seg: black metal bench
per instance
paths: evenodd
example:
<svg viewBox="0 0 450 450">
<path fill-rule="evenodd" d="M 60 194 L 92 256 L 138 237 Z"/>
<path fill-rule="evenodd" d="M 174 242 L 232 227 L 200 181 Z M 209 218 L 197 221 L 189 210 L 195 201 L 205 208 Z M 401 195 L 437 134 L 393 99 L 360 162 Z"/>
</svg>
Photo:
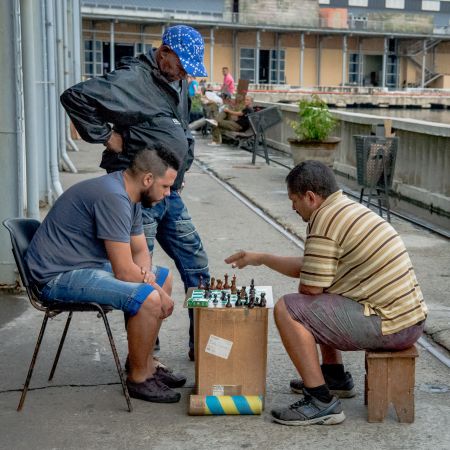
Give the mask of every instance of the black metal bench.
<svg viewBox="0 0 450 450">
<path fill-rule="evenodd" d="M 266 163 L 269 164 L 268 151 L 265 136 L 265 131 L 275 125 L 281 122 L 282 118 L 279 108 L 273 107 L 266 108 L 248 115 L 250 125 L 249 129 L 244 132 L 223 131 L 223 136 L 231 139 L 237 141 L 237 145 L 241 146 L 245 146 L 252 151 L 252 164 L 255 164 L 257 152 L 260 144 L 263 146 Z"/>
</svg>

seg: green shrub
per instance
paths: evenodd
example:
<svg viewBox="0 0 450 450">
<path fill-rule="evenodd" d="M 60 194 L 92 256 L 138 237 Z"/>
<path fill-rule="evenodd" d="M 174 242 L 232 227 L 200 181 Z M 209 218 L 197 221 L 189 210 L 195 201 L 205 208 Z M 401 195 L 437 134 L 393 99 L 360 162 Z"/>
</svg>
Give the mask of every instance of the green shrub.
<svg viewBox="0 0 450 450">
<path fill-rule="evenodd" d="M 292 121 L 291 124 L 297 137 L 301 140 L 308 141 L 321 141 L 326 140 L 336 124 L 336 120 L 332 115 L 328 108 L 327 104 L 316 95 L 315 95 L 310 99 L 306 99 L 300 100 L 298 104 L 299 108 L 297 121 Z"/>
<path fill-rule="evenodd" d="M 201 101 L 201 97 L 200 94 L 197 94 L 193 97 L 191 97 L 191 112 L 194 112 L 201 113 L 203 109 Z"/>
</svg>

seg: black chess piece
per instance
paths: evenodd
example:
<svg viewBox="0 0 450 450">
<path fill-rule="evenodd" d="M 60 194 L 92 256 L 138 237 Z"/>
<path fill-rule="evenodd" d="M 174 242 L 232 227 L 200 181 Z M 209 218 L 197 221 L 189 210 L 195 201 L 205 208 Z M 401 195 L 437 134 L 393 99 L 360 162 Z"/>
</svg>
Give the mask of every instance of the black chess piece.
<svg viewBox="0 0 450 450">
<path fill-rule="evenodd" d="M 254 292 L 251 291 L 250 294 L 249 299 L 249 303 L 248 307 L 251 308 L 253 308 L 255 305 L 255 296 Z"/>
<path fill-rule="evenodd" d="M 226 295 L 227 299 L 226 308 L 230 308 L 232 307 L 231 300 L 231 295 L 229 294 Z"/>
<path fill-rule="evenodd" d="M 207 290 L 205 290 L 204 298 L 209 300 L 211 296 L 211 291 Z"/>
<path fill-rule="evenodd" d="M 260 304 L 259 306 L 263 308 L 267 307 L 266 306 L 265 292 L 262 292 L 261 295 Z"/>
<path fill-rule="evenodd" d="M 239 307 L 244 305 L 243 304 L 239 296 L 237 296 L 237 298 L 235 302 L 235 307 Z"/>
<path fill-rule="evenodd" d="M 215 294 L 217 293 L 213 294 L 213 303 L 216 304 L 218 303 L 217 294 Z"/>
<path fill-rule="evenodd" d="M 255 307 L 259 307 L 260 305 L 259 301 L 259 297 L 255 297 L 254 303 Z"/>
<path fill-rule="evenodd" d="M 222 291 L 221 294 L 221 301 L 224 302 L 226 297 L 225 297 L 226 295 L 225 291 Z"/>
<path fill-rule="evenodd" d="M 251 279 L 250 288 L 250 292 L 255 292 L 255 290 L 254 279 Z"/>
</svg>

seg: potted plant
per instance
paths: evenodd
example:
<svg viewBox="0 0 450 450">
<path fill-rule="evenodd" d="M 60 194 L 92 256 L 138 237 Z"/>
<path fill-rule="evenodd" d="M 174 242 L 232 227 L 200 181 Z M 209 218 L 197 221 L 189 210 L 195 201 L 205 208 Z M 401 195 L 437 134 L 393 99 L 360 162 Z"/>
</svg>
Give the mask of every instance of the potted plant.
<svg viewBox="0 0 450 450">
<path fill-rule="evenodd" d="M 335 127 L 337 122 L 329 110 L 327 104 L 316 95 L 309 99 L 301 99 L 298 104 L 299 108 L 297 121 L 292 121 L 291 125 L 294 130 L 296 137 L 288 139 L 294 163 L 296 165 L 303 161 L 312 159 L 320 161 L 331 166 L 333 164 L 335 151 L 341 139 L 337 137 L 329 137 L 330 133 Z"/>
</svg>

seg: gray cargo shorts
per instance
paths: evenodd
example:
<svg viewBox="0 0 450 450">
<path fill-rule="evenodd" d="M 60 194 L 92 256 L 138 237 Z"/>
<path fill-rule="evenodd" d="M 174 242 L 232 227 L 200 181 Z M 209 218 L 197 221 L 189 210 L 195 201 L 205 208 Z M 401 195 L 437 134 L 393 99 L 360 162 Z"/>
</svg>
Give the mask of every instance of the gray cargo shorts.
<svg viewBox="0 0 450 450">
<path fill-rule="evenodd" d="M 422 334 L 425 321 L 419 323 L 393 334 L 383 335 L 381 331 L 381 319 L 378 315 L 364 316 L 364 306 L 351 299 L 335 294 L 323 294 L 314 296 L 295 293 L 283 296 L 287 310 L 293 319 L 299 322 L 313 334 L 317 343 L 326 345 L 342 351 L 377 350 L 397 351 L 405 349 L 413 345 Z"/>
</svg>

